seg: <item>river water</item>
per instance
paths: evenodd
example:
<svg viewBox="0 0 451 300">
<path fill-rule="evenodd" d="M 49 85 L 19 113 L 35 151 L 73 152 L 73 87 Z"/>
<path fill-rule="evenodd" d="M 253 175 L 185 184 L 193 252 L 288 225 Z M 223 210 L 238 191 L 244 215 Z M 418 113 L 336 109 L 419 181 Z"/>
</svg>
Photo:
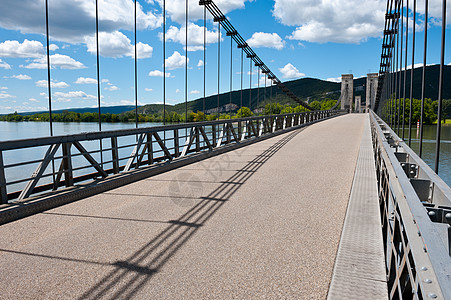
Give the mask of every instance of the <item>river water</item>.
<svg viewBox="0 0 451 300">
<path fill-rule="evenodd" d="M 43 122 L 0 122 L 0 141 L 41 137 L 49 136 L 49 123 Z M 439 176 L 451 187 L 451 126 L 442 126 Z M 434 169 L 436 141 L 435 143 L 436 125 L 427 125 L 424 127 L 423 150 L 423 160 L 432 168 Z M 63 135 L 80 133 L 98 131 L 98 123 L 53 123 L 54 135 Z M 130 123 L 105 123 L 101 125 L 103 131 L 126 129 L 134 128 L 136 124 Z M 416 128 L 412 128 L 412 144 L 411 148 L 418 153 L 419 142 L 418 137 L 419 133 Z M 18 168 L 16 171 L 12 170 L 7 175 L 8 179 L 14 178 L 18 178 L 17 173 L 25 171 Z M 30 154 L 21 149 L 22 153 L 18 152 L 15 161 L 20 161 L 22 155 L 28 159 Z M 140 123 L 139 128 L 163 125 L 160 123 Z M 42 154 L 38 153 L 31 153 L 32 157 L 36 154 L 36 159 L 42 158 Z M 405 139 L 407 142 L 408 136 L 408 130 L 405 130 Z M 27 170 L 27 172 L 32 172 L 35 170 Z M 6 160 L 5 163 L 10 163 Z"/>
</svg>

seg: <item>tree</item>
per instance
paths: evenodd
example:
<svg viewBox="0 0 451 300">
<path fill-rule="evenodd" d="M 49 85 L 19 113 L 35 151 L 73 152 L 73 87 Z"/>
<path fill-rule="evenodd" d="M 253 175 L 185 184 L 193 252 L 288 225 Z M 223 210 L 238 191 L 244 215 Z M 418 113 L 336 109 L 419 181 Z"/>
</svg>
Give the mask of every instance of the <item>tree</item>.
<svg viewBox="0 0 451 300">
<path fill-rule="evenodd" d="M 321 105 L 319 101 L 315 100 L 316 101 L 312 101 L 309 105 L 311 107 L 316 110 L 320 110 L 321 109 Z"/>
<path fill-rule="evenodd" d="M 236 115 L 238 119 L 239 118 L 249 117 L 253 115 L 252 111 L 247 107 L 243 107 L 239 109 Z"/>
</svg>

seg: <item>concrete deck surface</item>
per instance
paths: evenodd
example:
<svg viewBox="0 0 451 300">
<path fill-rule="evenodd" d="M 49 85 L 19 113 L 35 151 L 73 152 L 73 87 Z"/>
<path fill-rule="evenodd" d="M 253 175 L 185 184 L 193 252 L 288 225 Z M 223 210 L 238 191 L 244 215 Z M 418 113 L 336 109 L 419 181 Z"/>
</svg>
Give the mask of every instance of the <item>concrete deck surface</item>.
<svg viewBox="0 0 451 300">
<path fill-rule="evenodd" d="M 245 298 L 324 299 L 327 295 L 350 191 L 366 115 L 352 114 L 331 119 L 190 165 L 14 222 L 0 226 L 0 299 L 218 299 Z"/>
</svg>

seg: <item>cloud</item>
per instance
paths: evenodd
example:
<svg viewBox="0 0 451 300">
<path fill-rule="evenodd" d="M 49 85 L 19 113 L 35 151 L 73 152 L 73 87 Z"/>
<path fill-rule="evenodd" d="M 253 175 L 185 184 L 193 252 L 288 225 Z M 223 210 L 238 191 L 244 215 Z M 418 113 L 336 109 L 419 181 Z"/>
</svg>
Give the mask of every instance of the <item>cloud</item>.
<svg viewBox="0 0 451 300">
<path fill-rule="evenodd" d="M 155 71 L 150 71 L 148 75 L 151 77 L 163 77 L 163 72 L 158 70 L 153 70 Z M 171 77 L 171 74 L 167 72 L 165 73 L 165 77 Z"/>
<path fill-rule="evenodd" d="M 194 90 L 190 91 L 190 94 L 200 94 L 200 91 L 198 90 Z"/>
<path fill-rule="evenodd" d="M 51 87 L 54 88 L 66 88 L 70 86 L 66 83 L 61 81 L 62 82 L 55 81 L 51 81 Z M 48 81 L 46 80 L 40 80 L 36 82 L 36 86 L 39 87 L 48 88 Z"/>
<path fill-rule="evenodd" d="M 11 95 L 6 92 L 7 91 L 2 90 L 1 92 L 0 90 L 0 99 L 7 99 L 16 98 L 16 96 Z"/>
<path fill-rule="evenodd" d="M 70 43 L 83 43 L 86 36 L 95 35 L 95 1 L 84 1 L 60 0 L 51 2 L 49 7 L 50 35 L 52 40 Z M 19 1 L 0 1 L 0 26 L 6 29 L 17 30 L 24 34 L 45 34 L 45 28 L 43 20 L 44 8 L 43 1 L 29 0 L 23 0 Z M 134 12 L 134 0 L 99 0 L 99 28 L 105 32 L 113 32 L 121 29 L 128 30 L 133 30 L 134 24 L 133 12 Z M 138 1 L 137 10 L 137 30 L 154 29 L 160 27 L 162 22 L 161 16 L 154 13 L 154 8 L 146 12 Z"/>
<path fill-rule="evenodd" d="M 102 79 L 101 82 L 104 83 L 105 83 L 109 82 L 109 79 Z"/>
<path fill-rule="evenodd" d="M 5 62 L 0 59 L 0 68 L 7 69 L 11 69 L 11 66 L 9 64 Z"/>
<path fill-rule="evenodd" d="M 134 45 L 132 45 L 130 39 L 125 35 L 122 32 L 116 31 L 112 32 L 99 32 L 99 47 L 100 55 L 107 57 L 119 58 L 124 56 L 128 56 L 134 58 Z M 139 42 L 137 50 L 139 59 L 151 57 L 153 52 L 153 48 L 149 45 Z M 86 44 L 89 52 L 93 54 L 97 53 L 96 36 L 87 36 L 85 39 Z"/>
<path fill-rule="evenodd" d="M 55 44 L 50 44 L 49 47 L 50 52 L 51 51 L 54 51 L 60 48 Z"/>
<path fill-rule="evenodd" d="M 205 65 L 204 64 L 203 60 L 199 60 L 197 66 L 197 67 L 201 67 Z"/>
<path fill-rule="evenodd" d="M 283 49 L 284 45 L 284 41 L 282 39 L 277 33 L 273 33 L 255 32 L 252 36 L 247 42 L 249 46 L 257 48 L 263 47 L 274 48 L 278 50 L 279 50 Z"/>
<path fill-rule="evenodd" d="M 90 78 L 80 77 L 73 83 L 80 84 L 97 84 L 97 80 L 93 78 Z"/>
<path fill-rule="evenodd" d="M 386 4 L 386 0 L 378 0 L 366 1 L 364 5 L 360 0 L 324 0 L 319 2 L 310 0 L 275 0 L 273 14 L 282 24 L 290 26 L 298 26 L 288 38 L 295 40 L 322 43 L 328 42 L 347 43 L 359 43 L 365 41 L 371 37 L 377 37 L 381 36 L 384 24 L 384 19 Z"/>
<path fill-rule="evenodd" d="M 16 40 L 7 40 L 0 44 L 0 57 L 23 58 L 36 58 L 41 57 L 45 54 L 43 46 L 41 42 L 37 41 L 31 41 L 26 39 L 21 43 Z M 1 3 L 0 6 L 1 8 Z"/>
<path fill-rule="evenodd" d="M 174 51 L 174 53 L 164 61 L 166 61 L 166 66 L 169 70 L 173 70 L 179 68 L 185 67 L 185 56 L 182 56 L 178 51 Z M 189 64 L 189 60 L 188 58 L 188 62 Z"/>
<path fill-rule="evenodd" d="M 292 65 L 290 62 L 282 68 L 279 68 L 279 71 L 283 74 L 282 77 L 282 78 L 287 79 L 293 79 L 305 76 L 305 74 L 299 72 L 297 68 Z"/>
<path fill-rule="evenodd" d="M 18 75 L 12 75 L 11 78 L 14 78 L 20 80 L 29 80 L 33 79 L 31 77 L 27 75 L 20 74 Z"/>
<path fill-rule="evenodd" d="M 144 90 L 148 92 L 150 92 L 154 90 L 150 88 L 149 88 L 145 88 Z"/>
<path fill-rule="evenodd" d="M 106 90 L 111 91 L 115 91 L 120 89 L 116 86 L 112 85 L 109 86 L 104 88 Z"/>
<path fill-rule="evenodd" d="M 205 27 L 197 25 L 193 23 L 188 23 L 188 51 L 194 51 L 203 50 L 204 35 L 204 31 Z M 186 26 L 179 28 L 175 26 L 170 26 L 170 27 L 166 34 L 166 40 L 171 41 L 182 44 L 185 47 L 186 33 Z M 208 44 L 217 42 L 218 31 L 206 31 L 206 43 Z"/>
<path fill-rule="evenodd" d="M 174 92 L 179 93 L 181 92 L 180 89 L 175 89 L 177 90 Z"/>
<path fill-rule="evenodd" d="M 342 79 L 341 77 L 337 77 L 333 78 L 327 78 L 326 81 L 332 82 L 339 83 L 343 80 Z"/>
<path fill-rule="evenodd" d="M 185 21 L 185 0 L 172 0 L 170 1 L 166 1 L 166 7 L 167 13 L 171 20 L 180 24 L 183 24 Z M 220 9 L 224 14 L 236 9 L 244 8 L 244 4 L 247 0 L 216 0 L 215 3 Z M 189 1 L 189 11 L 188 15 L 190 20 L 197 20 L 203 18 L 203 6 L 199 6 L 198 1 Z M 161 7 L 162 0 L 158 0 Z"/>
<path fill-rule="evenodd" d="M 57 67 L 61 69 L 81 69 L 86 68 L 83 63 L 80 62 L 75 60 L 69 56 L 65 55 L 57 54 L 52 54 L 54 55 L 50 55 L 50 63 L 52 68 Z M 20 66 L 29 69 L 46 69 L 47 67 L 47 59 L 44 55 L 43 57 L 36 59 L 33 60 L 33 62 L 25 66 Z"/>
<path fill-rule="evenodd" d="M 69 102 L 73 99 L 97 99 L 97 96 L 86 94 L 85 92 L 81 91 L 71 91 L 67 93 L 59 92 L 55 92 L 54 95 L 59 102 Z M 46 96 L 46 94 L 45 93 L 41 93 L 41 96 Z"/>
<path fill-rule="evenodd" d="M 4 86 L 0 87 L 0 90 L 8 90 L 8 87 L 2 87 Z"/>
<path fill-rule="evenodd" d="M 261 87 L 264 87 L 265 85 L 265 76 L 261 76 L 259 80 L 259 83 Z M 272 80 L 267 78 L 266 76 L 266 86 L 270 86 L 272 84 Z"/>
<path fill-rule="evenodd" d="M 29 98 L 28 101 L 33 102 L 39 102 L 37 99 L 33 98 Z"/>
</svg>

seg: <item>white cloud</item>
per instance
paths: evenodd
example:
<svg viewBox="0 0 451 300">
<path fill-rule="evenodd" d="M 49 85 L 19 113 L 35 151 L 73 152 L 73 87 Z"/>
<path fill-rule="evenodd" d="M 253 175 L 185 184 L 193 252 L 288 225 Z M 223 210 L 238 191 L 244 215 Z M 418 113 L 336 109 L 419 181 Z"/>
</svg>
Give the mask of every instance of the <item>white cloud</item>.
<svg viewBox="0 0 451 300">
<path fill-rule="evenodd" d="M 6 92 L 2 90 L 1 92 L 0 90 L 0 99 L 7 99 L 16 98 L 16 96 L 11 95 Z"/>
<path fill-rule="evenodd" d="M 188 23 L 188 51 L 194 51 L 203 50 L 204 34 L 204 29 L 205 27 L 197 25 L 193 23 Z M 176 42 L 181 44 L 185 47 L 186 33 L 186 26 L 179 28 L 175 26 L 170 26 L 170 27 L 166 34 L 166 40 Z M 207 44 L 213 43 L 217 42 L 218 35 L 218 31 L 211 31 L 207 30 L 206 35 L 206 40 Z"/>
<path fill-rule="evenodd" d="M 109 86 L 104 88 L 106 90 L 111 91 L 115 91 L 120 89 L 116 86 L 112 85 Z"/>
<path fill-rule="evenodd" d="M 153 70 L 155 71 L 150 71 L 148 75 L 152 77 L 163 77 L 163 72 L 158 70 Z M 171 74 L 167 72 L 165 73 L 165 77 L 171 77 Z"/>
<path fill-rule="evenodd" d="M 185 67 L 185 56 L 182 56 L 178 51 L 174 51 L 174 53 L 164 61 L 166 61 L 166 67 L 170 70 Z M 188 62 L 189 64 L 189 60 L 188 58 Z"/>
<path fill-rule="evenodd" d="M 255 32 L 252 36 L 247 42 L 249 46 L 257 48 L 263 47 L 274 48 L 278 50 L 279 50 L 283 49 L 284 45 L 284 41 L 282 39 L 277 33 L 273 33 Z"/>
<path fill-rule="evenodd" d="M 86 36 L 95 35 L 95 1 L 86 1 L 60 0 L 52 2 L 49 8 L 49 20 L 51 20 L 50 34 L 52 40 L 73 43 L 80 43 L 84 42 Z M 29 0 L 23 0 L 19 1 L 0 1 L 0 26 L 7 29 L 17 30 L 25 34 L 31 33 L 36 34 L 45 34 L 45 26 L 42 18 L 44 13 L 43 1 Z M 134 24 L 133 12 L 134 12 L 134 0 L 99 0 L 99 27 L 102 31 L 111 32 L 122 29 L 129 30 L 133 30 Z M 153 29 L 160 27 L 162 22 L 161 16 L 154 13 L 154 7 L 151 7 L 149 11 L 145 12 L 138 1 L 137 10 L 137 26 L 138 30 Z"/>
<path fill-rule="evenodd" d="M 279 71 L 283 74 L 282 77 L 282 78 L 287 79 L 293 79 L 305 76 L 306 75 L 298 71 L 299 70 L 290 63 L 286 64 L 283 68 L 279 68 Z"/>
<path fill-rule="evenodd" d="M 112 32 L 99 32 L 99 47 L 100 55 L 107 57 L 119 58 L 124 56 L 128 56 L 134 58 L 134 45 L 132 45 L 130 39 L 125 35 L 122 32 L 116 31 Z M 137 50 L 139 59 L 152 57 L 153 48 L 149 45 L 139 42 Z M 97 53 L 96 36 L 87 36 L 85 39 L 86 44 L 89 52 L 93 54 Z"/>
<path fill-rule="evenodd" d="M 50 63 L 52 68 L 57 67 L 61 69 L 81 69 L 86 68 L 83 63 L 80 62 L 75 60 L 69 56 L 65 55 L 57 54 L 52 54 L 54 55 L 50 55 Z M 44 55 L 43 57 L 36 59 L 31 63 L 25 66 L 20 66 L 29 69 L 46 69 L 47 67 L 47 59 Z"/>
<path fill-rule="evenodd" d="M 200 94 L 200 91 L 198 90 L 194 90 L 190 91 L 190 94 Z"/>
<path fill-rule="evenodd" d="M 144 90 L 148 92 L 150 92 L 154 90 L 150 88 L 149 88 L 145 88 Z"/>
<path fill-rule="evenodd" d="M 29 98 L 29 100 L 27 101 L 34 102 L 39 102 L 37 99 L 33 98 Z"/>
<path fill-rule="evenodd" d="M 180 89 L 175 89 L 177 90 L 174 92 L 179 93 L 181 92 Z"/>
<path fill-rule="evenodd" d="M 341 77 L 338 77 L 334 78 L 327 78 L 326 81 L 332 82 L 339 83 L 343 80 L 342 79 Z"/>
<path fill-rule="evenodd" d="M 12 75 L 11 78 L 14 78 L 20 80 L 29 80 L 33 79 L 31 77 L 27 75 L 20 74 L 18 75 Z"/>
<path fill-rule="evenodd" d="M 264 87 L 265 85 L 265 76 L 261 76 L 259 80 L 259 83 L 261 87 Z M 270 86 L 272 84 L 272 80 L 267 78 L 266 76 L 266 86 Z"/>
<path fill-rule="evenodd" d="M 81 91 L 71 91 L 67 93 L 59 92 L 55 92 L 54 95 L 59 102 L 69 102 L 73 99 L 97 99 L 97 97 L 93 95 L 86 94 L 85 92 Z M 46 96 L 46 94 L 45 93 L 41 93 L 42 96 Z"/>
<path fill-rule="evenodd" d="M 0 86 L 0 90 L 8 90 L 8 87 L 6 87 L 2 86 L 1 88 Z"/>
<path fill-rule="evenodd" d="M 80 77 L 73 83 L 80 84 L 97 84 L 97 80 L 93 78 L 90 78 Z M 102 81 L 103 83 L 103 80 Z"/>
<path fill-rule="evenodd" d="M 109 79 L 102 79 L 101 82 L 104 83 L 108 83 L 109 81 Z"/>
<path fill-rule="evenodd" d="M 51 87 L 54 88 L 66 88 L 70 86 L 66 83 L 61 81 L 62 82 L 55 81 L 51 81 Z M 36 86 L 39 87 L 48 88 L 48 81 L 46 80 L 40 80 L 36 82 Z"/>
<path fill-rule="evenodd" d="M 44 55 L 44 48 L 41 42 L 37 41 L 31 41 L 26 39 L 21 43 L 16 40 L 7 40 L 0 44 L 0 57 L 24 58 L 36 58 L 40 57 Z"/>
<path fill-rule="evenodd" d="M 0 59 L 0 68 L 7 69 L 11 69 L 11 66 L 9 64 L 5 62 Z"/>
<path fill-rule="evenodd" d="M 275 0 L 273 14 L 282 24 L 290 26 L 298 26 L 289 38 L 295 40 L 324 43 L 327 42 L 350 43 L 358 43 L 364 41 L 370 37 L 379 37 L 383 30 L 386 5 L 386 0 L 376 0 L 366 1 L 363 5 L 360 0 L 324 0 L 319 2 L 310 0 Z"/>
<path fill-rule="evenodd" d="M 54 51 L 60 48 L 55 44 L 50 44 L 49 47 L 50 52 L 51 51 Z"/>
<path fill-rule="evenodd" d="M 205 65 L 204 64 L 203 60 L 199 60 L 198 65 L 197 63 L 197 67 L 201 67 Z"/>
<path fill-rule="evenodd" d="M 170 1 L 166 1 L 166 8 L 168 16 L 174 21 L 182 25 L 185 21 L 185 0 L 172 0 Z M 244 8 L 244 4 L 247 0 L 216 0 L 215 3 L 224 14 L 236 9 Z M 197 20 L 203 18 L 203 6 L 199 6 L 198 1 L 189 1 L 189 11 L 188 15 L 190 20 Z M 162 1 L 158 0 L 161 6 Z M 209 17 L 209 14 L 206 15 Z"/>
</svg>

